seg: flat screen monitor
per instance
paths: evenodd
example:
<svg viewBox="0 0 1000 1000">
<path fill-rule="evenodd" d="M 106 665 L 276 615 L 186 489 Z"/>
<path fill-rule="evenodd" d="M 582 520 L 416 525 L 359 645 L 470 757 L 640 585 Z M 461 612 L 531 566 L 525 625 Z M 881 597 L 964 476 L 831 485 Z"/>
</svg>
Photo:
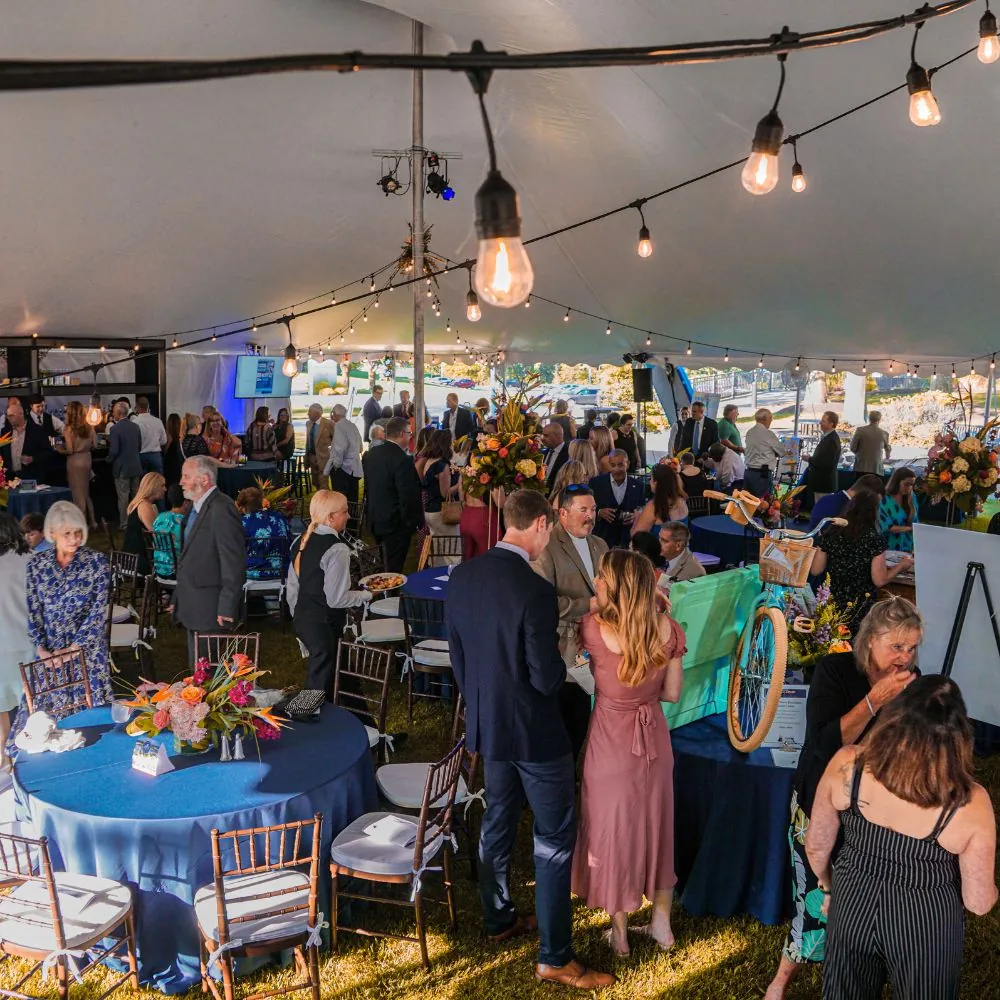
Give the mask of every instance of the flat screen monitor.
<svg viewBox="0 0 1000 1000">
<path fill-rule="evenodd" d="M 261 357 L 250 355 L 242 355 L 237 358 L 235 397 L 241 399 L 247 399 L 273 397 L 288 397 L 291 393 L 291 379 L 281 372 L 282 358 Z"/>
</svg>

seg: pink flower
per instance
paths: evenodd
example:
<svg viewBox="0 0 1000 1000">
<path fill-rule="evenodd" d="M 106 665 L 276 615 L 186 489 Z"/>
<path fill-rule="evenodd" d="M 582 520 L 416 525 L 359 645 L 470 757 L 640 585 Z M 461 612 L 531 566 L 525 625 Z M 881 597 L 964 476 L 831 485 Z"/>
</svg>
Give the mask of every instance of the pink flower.
<svg viewBox="0 0 1000 1000">
<path fill-rule="evenodd" d="M 257 738 L 263 740 L 274 740 L 280 738 L 280 730 L 277 728 L 268 724 L 261 719 L 254 717 L 253 723 Z"/>
<path fill-rule="evenodd" d="M 159 709 L 153 716 L 153 724 L 156 728 L 161 730 L 167 727 L 170 721 L 170 713 L 165 709 Z"/>
<path fill-rule="evenodd" d="M 211 666 L 205 658 L 202 658 L 197 661 L 192 678 L 192 684 L 199 687 L 203 686 L 210 678 L 212 674 Z"/>
<path fill-rule="evenodd" d="M 246 681 L 242 681 L 233 686 L 229 693 L 229 699 L 232 704 L 238 707 L 245 707 L 249 701 L 249 696 L 252 690 L 252 684 Z"/>
<path fill-rule="evenodd" d="M 515 477 L 515 483 L 519 483 L 523 482 L 524 478 L 524 477 L 521 473 L 517 473 Z"/>
</svg>

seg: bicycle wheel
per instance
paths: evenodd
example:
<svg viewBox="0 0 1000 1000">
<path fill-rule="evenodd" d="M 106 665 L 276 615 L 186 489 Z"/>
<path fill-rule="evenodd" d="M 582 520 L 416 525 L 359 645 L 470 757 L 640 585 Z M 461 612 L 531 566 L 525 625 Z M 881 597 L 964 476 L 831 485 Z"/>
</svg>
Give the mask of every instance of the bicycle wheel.
<svg viewBox="0 0 1000 1000">
<path fill-rule="evenodd" d="M 758 607 L 752 620 L 744 629 L 731 668 L 728 698 L 727 723 L 731 743 L 738 750 L 748 753 L 758 748 L 763 741 L 775 716 L 785 674 L 787 655 L 787 625 L 779 609 L 771 607 Z"/>
</svg>

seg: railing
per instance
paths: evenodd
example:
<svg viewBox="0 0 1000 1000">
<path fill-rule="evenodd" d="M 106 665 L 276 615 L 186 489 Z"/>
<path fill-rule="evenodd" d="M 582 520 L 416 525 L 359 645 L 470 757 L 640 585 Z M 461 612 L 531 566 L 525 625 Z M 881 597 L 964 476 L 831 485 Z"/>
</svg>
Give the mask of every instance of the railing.
<svg viewBox="0 0 1000 1000">
<path fill-rule="evenodd" d="M 776 391 L 783 389 L 794 389 L 794 385 L 785 372 L 773 372 L 763 369 L 755 369 L 747 371 L 722 372 L 707 376 L 700 376 L 690 379 L 695 395 L 708 394 L 718 395 L 719 399 L 728 399 L 752 394 L 756 383 L 758 392 Z"/>
</svg>

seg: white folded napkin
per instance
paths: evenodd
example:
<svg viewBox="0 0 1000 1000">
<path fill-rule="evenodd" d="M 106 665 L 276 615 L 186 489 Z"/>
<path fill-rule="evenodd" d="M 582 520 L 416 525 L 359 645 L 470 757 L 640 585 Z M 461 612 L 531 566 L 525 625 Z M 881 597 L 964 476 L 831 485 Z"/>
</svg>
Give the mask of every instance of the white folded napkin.
<svg viewBox="0 0 1000 1000">
<path fill-rule="evenodd" d="M 22 731 L 15 737 L 15 745 L 21 750 L 28 753 L 63 752 L 85 746 L 85 739 L 81 731 L 73 730 L 60 730 L 53 719 L 46 712 L 38 711 L 29 716 Z"/>
<path fill-rule="evenodd" d="M 395 846 L 410 847 L 415 843 L 414 825 L 394 815 L 388 815 L 371 824 L 364 829 L 364 834 L 375 843 L 385 846 Z"/>
</svg>

